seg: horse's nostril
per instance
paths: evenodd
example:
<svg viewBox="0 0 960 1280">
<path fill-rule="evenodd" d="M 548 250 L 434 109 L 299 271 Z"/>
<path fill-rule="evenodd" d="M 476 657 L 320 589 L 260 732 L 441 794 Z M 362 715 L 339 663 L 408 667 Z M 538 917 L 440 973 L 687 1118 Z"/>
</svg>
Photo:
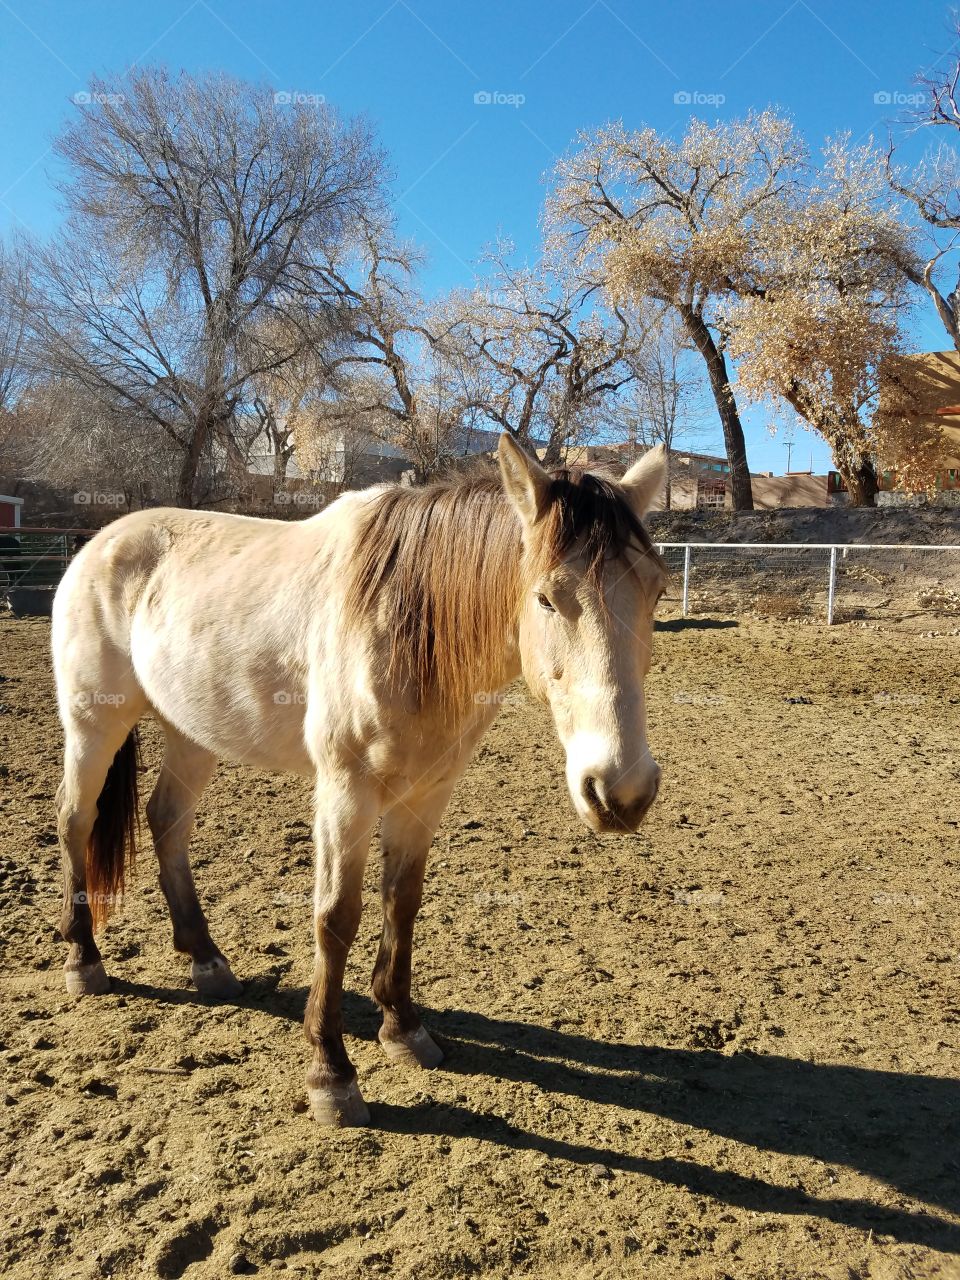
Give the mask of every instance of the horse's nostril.
<svg viewBox="0 0 960 1280">
<path fill-rule="evenodd" d="M 597 779 L 591 775 L 587 775 L 583 780 L 582 789 L 584 797 L 591 809 L 597 814 L 601 814 L 605 806 L 601 800 L 597 790 Z"/>
<path fill-rule="evenodd" d="M 583 779 L 581 785 L 582 796 L 589 807 L 607 829 L 635 831 L 656 796 L 659 783 L 659 770 L 645 794 L 638 795 L 628 787 L 610 788 L 597 776 L 587 774 Z"/>
</svg>

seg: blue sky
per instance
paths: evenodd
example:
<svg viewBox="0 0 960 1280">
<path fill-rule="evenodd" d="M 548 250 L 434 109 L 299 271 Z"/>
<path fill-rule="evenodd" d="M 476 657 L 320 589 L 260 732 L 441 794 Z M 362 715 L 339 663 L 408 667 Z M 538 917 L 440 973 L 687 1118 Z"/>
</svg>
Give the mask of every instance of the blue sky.
<svg viewBox="0 0 960 1280">
<path fill-rule="evenodd" d="M 886 136 L 888 126 L 911 109 L 902 96 L 918 92 L 913 77 L 948 65 L 954 45 L 947 6 L 938 0 L 690 0 L 683 6 L 625 0 L 489 0 L 482 4 L 413 0 L 342 3 L 233 0 L 86 1 L 0 0 L 0 94 L 3 124 L 0 151 L 0 232 L 19 227 L 44 235 L 55 234 L 58 218 L 50 142 L 93 73 L 121 73 L 134 62 L 161 62 L 195 72 L 216 68 L 293 93 L 319 94 L 346 114 L 367 114 L 389 153 L 401 230 L 422 244 L 428 256 L 424 282 L 430 292 L 470 282 L 482 247 L 499 234 L 510 236 L 524 254 L 536 255 L 545 175 L 578 133 L 614 118 L 680 134 L 693 111 L 706 118 L 732 117 L 773 104 L 790 113 L 813 147 L 828 135 L 849 130 L 855 139 Z M 765 412 L 749 414 L 748 443 L 752 468 L 784 470 L 784 440 L 768 436 Z M 830 454 L 815 437 L 798 431 L 793 463 L 826 469 Z M 946 345 L 935 317 L 923 307 L 915 320 L 917 343 L 932 348 Z M 915 157 L 928 139 L 904 137 L 903 156 Z M 478 93 L 501 99 L 477 103 Z M 703 443 L 720 445 L 717 433 Z"/>
</svg>

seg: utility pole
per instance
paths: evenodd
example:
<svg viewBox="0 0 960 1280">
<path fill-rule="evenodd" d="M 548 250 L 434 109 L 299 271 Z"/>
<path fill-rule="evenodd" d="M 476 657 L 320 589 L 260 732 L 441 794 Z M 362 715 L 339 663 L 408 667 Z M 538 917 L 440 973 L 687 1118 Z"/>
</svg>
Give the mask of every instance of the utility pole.
<svg viewBox="0 0 960 1280">
<path fill-rule="evenodd" d="M 794 446 L 793 441 L 786 441 L 787 456 L 787 466 L 786 470 L 789 475 L 791 469 L 791 459 L 792 449 Z"/>
</svg>

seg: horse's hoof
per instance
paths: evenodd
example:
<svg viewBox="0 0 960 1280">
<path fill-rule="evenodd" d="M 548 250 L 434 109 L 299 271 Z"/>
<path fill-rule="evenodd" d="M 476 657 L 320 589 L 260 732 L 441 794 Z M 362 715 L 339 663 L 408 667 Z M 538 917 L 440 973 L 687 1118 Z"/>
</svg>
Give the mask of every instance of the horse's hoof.
<svg viewBox="0 0 960 1280">
<path fill-rule="evenodd" d="M 243 993 L 243 984 L 235 978 L 226 960 L 218 957 L 211 961 L 200 963 L 193 961 L 191 968 L 191 978 L 198 991 L 204 995 L 219 998 L 237 997 Z"/>
<path fill-rule="evenodd" d="M 443 1061 L 444 1053 L 422 1025 L 415 1030 L 393 1038 L 385 1038 L 382 1028 L 378 1035 L 382 1047 L 388 1058 L 393 1062 L 409 1066 L 417 1066 L 427 1069 L 435 1068 Z"/>
<path fill-rule="evenodd" d="M 101 961 L 97 961 L 89 964 L 73 968 L 65 967 L 64 972 L 66 989 L 69 995 L 74 997 L 103 994 L 110 990 L 110 980 Z"/>
<path fill-rule="evenodd" d="M 317 1123 L 329 1127 L 361 1127 L 370 1124 L 370 1111 L 360 1092 L 357 1082 L 354 1080 L 346 1084 L 335 1084 L 323 1086 L 308 1087 L 308 1094 L 312 1111 Z"/>
</svg>

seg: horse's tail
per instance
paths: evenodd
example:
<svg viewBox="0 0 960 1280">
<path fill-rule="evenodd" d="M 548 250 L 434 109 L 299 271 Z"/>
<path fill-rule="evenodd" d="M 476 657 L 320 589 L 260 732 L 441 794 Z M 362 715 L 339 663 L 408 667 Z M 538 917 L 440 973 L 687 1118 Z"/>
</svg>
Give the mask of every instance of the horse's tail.
<svg viewBox="0 0 960 1280">
<path fill-rule="evenodd" d="M 138 772 L 140 759 L 138 731 L 134 726 L 112 761 L 97 802 L 97 815 L 87 844 L 85 862 L 87 895 L 95 929 L 107 920 L 117 900 L 123 895 L 125 870 L 133 865 L 139 828 Z"/>
</svg>

